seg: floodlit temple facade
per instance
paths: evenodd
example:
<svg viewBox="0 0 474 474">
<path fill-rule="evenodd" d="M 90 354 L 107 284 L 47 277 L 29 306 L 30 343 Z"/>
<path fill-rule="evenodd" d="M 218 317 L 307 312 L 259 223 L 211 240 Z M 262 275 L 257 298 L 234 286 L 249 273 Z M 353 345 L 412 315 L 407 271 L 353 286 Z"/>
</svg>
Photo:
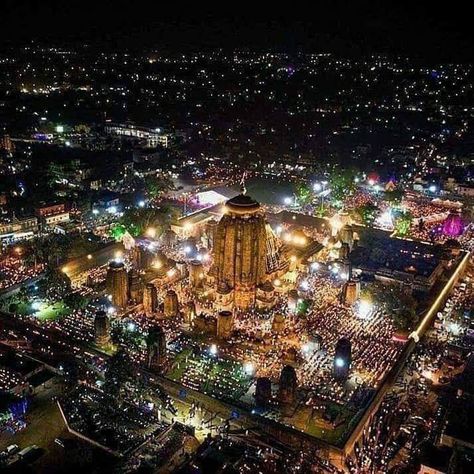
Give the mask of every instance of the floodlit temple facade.
<svg viewBox="0 0 474 474">
<path fill-rule="evenodd" d="M 209 273 L 210 282 L 215 294 L 215 299 L 218 306 L 223 309 L 245 309 L 257 306 L 263 308 L 271 307 L 274 303 L 272 280 L 287 272 L 288 266 L 281 254 L 281 244 L 266 221 L 265 216 L 260 204 L 245 194 L 241 194 L 227 201 L 225 205 L 225 212 L 215 229 L 213 247 L 213 264 Z"/>
</svg>

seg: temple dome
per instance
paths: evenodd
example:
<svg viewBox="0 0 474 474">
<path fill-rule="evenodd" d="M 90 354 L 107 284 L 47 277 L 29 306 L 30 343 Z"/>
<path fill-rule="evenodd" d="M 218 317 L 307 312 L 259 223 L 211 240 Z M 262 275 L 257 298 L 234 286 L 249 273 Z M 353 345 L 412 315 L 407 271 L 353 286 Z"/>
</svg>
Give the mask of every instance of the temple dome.
<svg viewBox="0 0 474 474">
<path fill-rule="evenodd" d="M 255 200 L 249 196 L 245 194 L 240 194 L 225 202 L 226 210 L 233 214 L 252 214 L 258 212 L 261 208 L 260 204 Z"/>
</svg>

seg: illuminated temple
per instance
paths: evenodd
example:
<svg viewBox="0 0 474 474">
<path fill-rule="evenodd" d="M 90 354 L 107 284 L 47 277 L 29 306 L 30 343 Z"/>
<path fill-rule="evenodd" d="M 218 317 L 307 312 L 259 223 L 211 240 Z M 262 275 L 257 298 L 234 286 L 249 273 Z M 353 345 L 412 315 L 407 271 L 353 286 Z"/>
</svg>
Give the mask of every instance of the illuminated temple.
<svg viewBox="0 0 474 474">
<path fill-rule="evenodd" d="M 229 200 L 225 205 L 225 212 L 215 229 L 213 251 L 213 264 L 209 273 L 210 284 L 214 291 L 216 303 L 221 309 L 245 309 L 255 306 L 262 308 L 268 308 L 273 306 L 275 299 L 272 281 L 287 272 L 288 267 L 287 260 L 283 257 L 281 243 L 274 234 L 266 220 L 264 212 L 259 203 L 244 193 Z"/>
</svg>

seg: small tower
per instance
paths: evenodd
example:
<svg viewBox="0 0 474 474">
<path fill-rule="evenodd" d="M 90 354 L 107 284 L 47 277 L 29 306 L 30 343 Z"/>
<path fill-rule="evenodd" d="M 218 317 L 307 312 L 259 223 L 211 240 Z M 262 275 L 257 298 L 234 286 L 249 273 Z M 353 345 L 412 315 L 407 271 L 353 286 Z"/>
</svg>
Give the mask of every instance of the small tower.
<svg viewBox="0 0 474 474">
<path fill-rule="evenodd" d="M 269 402 L 271 398 L 272 393 L 271 388 L 271 382 L 269 378 L 265 377 L 259 377 L 256 382 L 255 397 L 255 401 L 257 406 L 266 406 Z"/>
<path fill-rule="evenodd" d="M 144 311 L 147 316 L 154 314 L 156 312 L 158 304 L 157 295 L 157 289 L 153 283 L 147 283 L 144 289 L 143 296 L 143 305 Z"/>
<path fill-rule="evenodd" d="M 168 290 L 165 296 L 164 303 L 164 314 L 166 318 L 171 318 L 177 316 L 179 311 L 178 302 L 178 298 L 176 292 L 173 290 Z"/>
<path fill-rule="evenodd" d="M 105 311 L 101 310 L 96 312 L 94 320 L 94 335 L 95 343 L 99 346 L 104 346 L 110 343 L 110 323 L 107 315 Z"/>
<path fill-rule="evenodd" d="M 233 312 L 224 310 L 218 313 L 217 320 L 217 337 L 221 339 L 228 339 L 232 333 L 233 327 Z"/>
<path fill-rule="evenodd" d="M 147 340 L 147 364 L 149 368 L 154 369 L 160 369 L 162 366 L 166 356 L 166 337 L 164 332 L 161 326 L 154 326 L 149 329 Z"/>
<path fill-rule="evenodd" d="M 296 401 L 297 379 L 295 369 L 291 366 L 287 365 L 283 367 L 280 375 L 279 384 L 279 399 L 281 403 L 286 404 L 292 404 Z"/>
<path fill-rule="evenodd" d="M 285 318 L 283 314 L 279 313 L 277 313 L 276 315 L 275 313 L 272 323 L 272 331 L 277 334 L 280 334 L 284 332 L 285 326 Z"/>
<path fill-rule="evenodd" d="M 127 306 L 128 298 L 128 277 L 124 263 L 120 261 L 114 260 L 110 262 L 106 278 L 107 293 L 111 295 L 111 300 L 113 305 L 120 308 L 124 308 Z"/>
</svg>

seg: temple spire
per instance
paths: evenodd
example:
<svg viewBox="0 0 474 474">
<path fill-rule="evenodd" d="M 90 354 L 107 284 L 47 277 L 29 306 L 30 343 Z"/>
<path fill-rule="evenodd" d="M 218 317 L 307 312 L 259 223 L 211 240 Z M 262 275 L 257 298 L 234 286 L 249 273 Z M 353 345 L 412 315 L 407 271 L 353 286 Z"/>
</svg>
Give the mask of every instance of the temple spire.
<svg viewBox="0 0 474 474">
<path fill-rule="evenodd" d="M 245 195 L 247 191 L 245 183 L 246 177 L 246 171 L 244 171 L 242 175 L 241 181 L 240 182 L 241 190 L 241 194 Z"/>
</svg>

